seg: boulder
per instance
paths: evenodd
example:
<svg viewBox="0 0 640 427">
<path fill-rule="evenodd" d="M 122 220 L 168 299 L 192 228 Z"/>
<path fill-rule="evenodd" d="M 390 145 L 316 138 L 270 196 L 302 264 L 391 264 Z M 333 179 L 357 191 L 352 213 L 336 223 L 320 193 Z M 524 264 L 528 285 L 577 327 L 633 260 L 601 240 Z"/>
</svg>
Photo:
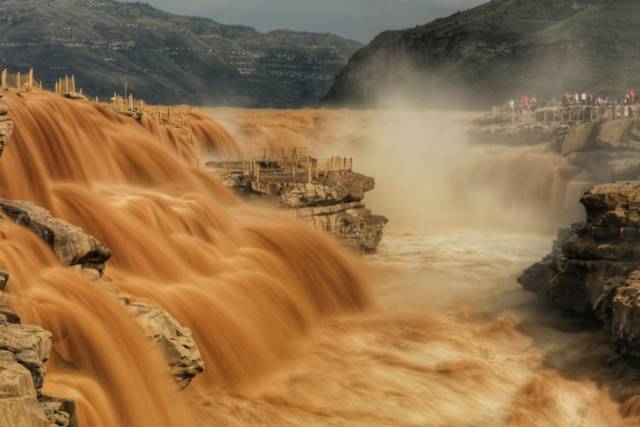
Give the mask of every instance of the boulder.
<svg viewBox="0 0 640 427">
<path fill-rule="evenodd" d="M 63 265 L 70 266 L 79 266 L 83 269 L 96 271 L 99 276 L 103 273 L 106 261 L 112 256 L 111 251 L 103 246 L 98 240 L 87 234 L 80 228 L 52 216 L 50 212 L 30 202 L 14 201 L 0 199 L 0 211 L 18 224 L 29 229 L 37 235 L 48 245 L 52 248 Z"/>
<path fill-rule="evenodd" d="M 167 311 L 145 304 L 132 302 L 127 298 L 120 298 L 142 328 L 148 340 L 160 346 L 166 358 L 170 372 L 181 388 L 187 387 L 193 378 L 204 371 L 204 362 L 197 346 L 192 336 L 190 329 L 180 325 Z"/>
</svg>

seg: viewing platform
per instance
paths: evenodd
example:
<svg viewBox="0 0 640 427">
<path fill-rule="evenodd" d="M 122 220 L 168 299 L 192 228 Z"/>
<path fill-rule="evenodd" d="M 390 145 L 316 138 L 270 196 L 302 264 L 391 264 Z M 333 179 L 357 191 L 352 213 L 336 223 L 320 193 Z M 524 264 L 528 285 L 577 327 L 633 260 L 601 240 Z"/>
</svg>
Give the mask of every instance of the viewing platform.
<svg viewBox="0 0 640 427">
<path fill-rule="evenodd" d="M 245 197 L 257 197 L 272 203 L 279 208 L 291 210 L 299 217 L 311 223 L 318 229 L 332 235 L 343 245 L 363 253 L 375 253 L 382 238 L 384 227 L 388 221 L 385 217 L 372 214 L 363 202 L 365 193 L 375 189 L 375 180 L 371 177 L 353 172 L 353 158 L 334 156 L 327 159 L 319 159 L 309 156 L 304 148 L 282 148 L 280 149 L 265 149 L 253 156 L 249 155 L 242 159 L 210 161 L 205 164 L 205 168 L 216 174 L 226 185 Z"/>
<path fill-rule="evenodd" d="M 607 121 L 640 117 L 640 105 L 609 105 L 603 106 L 575 105 L 577 106 L 559 107 L 547 107 L 539 108 L 534 111 L 517 112 L 505 111 L 495 107 L 485 116 L 492 119 L 496 123 L 547 123 Z"/>
</svg>

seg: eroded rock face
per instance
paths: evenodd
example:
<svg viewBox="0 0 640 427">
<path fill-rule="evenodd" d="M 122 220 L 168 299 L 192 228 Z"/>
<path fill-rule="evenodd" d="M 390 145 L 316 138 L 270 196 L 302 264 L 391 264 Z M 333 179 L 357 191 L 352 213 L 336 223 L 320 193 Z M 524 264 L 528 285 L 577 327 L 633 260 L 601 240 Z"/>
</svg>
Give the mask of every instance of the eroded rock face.
<svg viewBox="0 0 640 427">
<path fill-rule="evenodd" d="M 572 225 L 572 230 L 562 230 L 550 254 L 540 262 L 526 270 L 518 280 L 526 289 L 550 300 L 555 306 L 583 313 L 591 313 L 601 320 L 621 353 L 640 357 L 640 182 L 623 182 L 596 186 L 584 194 L 581 202 L 586 210 L 586 221 Z"/>
<path fill-rule="evenodd" d="M 8 106 L 0 101 L 0 157 L 3 152 L 7 142 L 12 133 L 13 129 L 13 123 L 8 114 L 9 110 Z M 0 99 L 3 96 L 0 90 Z"/>
<path fill-rule="evenodd" d="M 15 362 L 19 363 L 29 370 L 33 378 L 34 387 L 38 394 L 40 394 L 44 381 L 44 377 L 46 373 L 46 361 L 48 360 L 51 349 L 51 333 L 37 326 L 32 326 L 10 323 L 6 315 L 0 313 L 0 351 L 8 352 L 12 355 Z"/>
<path fill-rule="evenodd" d="M 14 361 L 12 353 L 0 351 L 0 425 L 5 426 L 44 427 L 49 427 L 49 421 L 44 411 L 44 408 L 37 399 L 36 391 L 33 385 L 31 374 L 24 366 Z"/>
<path fill-rule="evenodd" d="M 46 363 L 49 357 L 51 349 L 51 333 L 37 326 L 23 325 L 19 323 L 19 319 L 14 315 L 12 319 L 4 314 L 0 314 L 0 425 L 15 426 L 67 426 L 71 425 L 75 411 L 73 402 L 41 395 L 46 371 Z"/>
<path fill-rule="evenodd" d="M 290 172 L 286 173 L 279 171 L 264 172 L 258 180 L 237 170 L 228 171 L 224 167 L 225 163 L 209 162 L 209 167 L 213 169 L 226 186 L 234 189 L 245 195 L 262 197 L 282 208 L 294 211 L 296 215 L 314 225 L 316 229 L 329 233 L 344 246 L 363 253 L 371 253 L 375 252 L 383 236 L 383 231 L 388 219 L 383 216 L 373 214 L 364 204 L 365 193 L 375 188 L 374 178 L 350 171 L 333 171 L 304 183 L 306 176 L 299 176 L 294 183 Z"/>
<path fill-rule="evenodd" d="M 0 199 L 0 211 L 17 223 L 31 230 L 53 249 L 55 253 L 62 263 L 67 266 L 79 266 L 84 269 L 96 271 L 98 275 L 102 275 L 105 267 L 105 263 L 112 255 L 110 250 L 106 248 L 95 238 L 87 234 L 80 228 L 52 216 L 50 212 L 30 202 L 14 201 Z"/>
<path fill-rule="evenodd" d="M 180 325 L 177 320 L 164 310 L 143 303 L 133 303 L 127 298 L 121 299 L 140 325 L 149 341 L 159 345 L 165 354 L 171 373 L 181 388 L 185 388 L 193 378 L 204 371 L 204 362 L 189 329 Z"/>
<path fill-rule="evenodd" d="M 297 216 L 312 222 L 317 229 L 325 231 L 335 236 L 342 245 L 363 253 L 375 253 L 382 239 L 384 227 L 388 221 L 385 217 L 373 214 L 362 202 L 354 202 L 350 203 L 340 203 L 336 205 L 302 208 L 297 210 Z"/>
</svg>

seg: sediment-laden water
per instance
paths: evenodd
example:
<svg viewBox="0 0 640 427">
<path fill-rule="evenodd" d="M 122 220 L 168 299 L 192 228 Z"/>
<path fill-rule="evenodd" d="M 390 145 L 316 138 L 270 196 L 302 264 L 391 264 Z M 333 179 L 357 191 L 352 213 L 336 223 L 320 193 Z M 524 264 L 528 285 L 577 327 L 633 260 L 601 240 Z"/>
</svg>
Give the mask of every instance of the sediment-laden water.
<svg viewBox="0 0 640 427">
<path fill-rule="evenodd" d="M 198 157 L 211 151 L 227 157 L 246 149 L 220 127 L 201 116 L 190 117 L 197 129 L 196 147 L 192 137 L 112 114 L 98 106 L 38 93 L 8 99 L 16 129 L 0 162 L 0 188 L 3 197 L 35 201 L 59 217 L 85 229 L 114 251 L 104 278 L 95 283 L 61 266 L 48 248 L 28 232 L 5 220 L 1 233 L 0 260 L 12 276 L 5 301 L 27 321 L 53 331 L 53 351 L 44 391 L 76 400 L 82 426 L 295 425 L 403 425 L 512 426 L 622 425 L 618 403 L 636 394 L 635 371 L 616 358 L 597 326 L 578 318 L 568 322 L 516 287 L 515 276 L 549 249 L 548 231 L 577 212 L 574 204 L 563 205 L 572 187 L 557 174 L 563 161 L 550 153 L 471 147 L 453 124 L 451 114 L 385 113 L 354 113 L 361 128 L 316 149 L 351 151 L 357 168 L 378 178 L 379 189 L 370 201 L 370 206 L 393 219 L 378 255 L 364 259 L 345 251 L 327 237 L 277 212 L 244 204 L 196 166 Z M 176 392 L 159 353 L 147 344 L 139 327 L 112 294 L 116 291 L 163 308 L 192 330 L 206 364 L 206 371 L 183 392 Z"/>
</svg>

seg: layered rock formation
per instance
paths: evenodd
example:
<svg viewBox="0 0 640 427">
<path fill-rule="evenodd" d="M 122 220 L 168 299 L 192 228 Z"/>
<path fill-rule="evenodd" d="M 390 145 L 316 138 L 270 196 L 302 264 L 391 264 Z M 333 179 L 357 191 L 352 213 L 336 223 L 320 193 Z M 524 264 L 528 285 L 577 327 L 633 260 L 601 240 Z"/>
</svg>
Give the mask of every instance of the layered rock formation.
<svg viewBox="0 0 640 427">
<path fill-rule="evenodd" d="M 285 174 L 280 170 L 264 171 L 258 179 L 254 176 L 244 174 L 242 170 L 226 169 L 227 162 L 209 162 L 206 166 L 214 170 L 227 186 L 245 195 L 258 196 L 272 202 L 278 207 L 294 211 L 297 216 L 313 224 L 317 229 L 329 233 L 344 246 L 363 253 L 371 253 L 375 252 L 383 236 L 383 230 L 389 219 L 382 216 L 373 214 L 363 203 L 365 193 L 374 189 L 375 179 L 347 170 L 330 172 L 306 182 L 295 181 L 290 175 Z"/>
<path fill-rule="evenodd" d="M 9 111 L 8 107 L 4 103 L 0 102 L 0 157 L 8 140 L 13 130 L 13 123 L 8 115 Z M 2 98 L 2 93 L 0 90 L 0 98 Z"/>
<path fill-rule="evenodd" d="M 640 353 L 640 182 L 622 182 L 596 186 L 587 192 L 581 201 L 586 210 L 586 222 L 574 224 L 570 230 L 562 230 L 553 247 L 552 253 L 539 263 L 527 269 L 518 280 L 526 289 L 550 300 L 555 306 L 582 313 L 589 313 L 601 320 L 621 353 L 638 357 Z"/>
<path fill-rule="evenodd" d="M 14 318 L 12 324 L 6 315 L 0 313 L 0 425 L 13 426 L 68 426 L 73 422 L 74 406 L 72 402 L 48 397 L 42 395 L 42 388 L 46 371 L 46 365 L 51 349 L 51 333 L 37 326 L 20 325 L 18 320 Z"/>
<path fill-rule="evenodd" d="M 103 246 L 98 240 L 88 235 L 81 229 L 66 222 L 53 217 L 50 212 L 30 202 L 14 201 L 0 199 L 0 211 L 18 224 L 28 228 L 50 246 L 63 264 L 70 267 L 78 266 L 86 270 L 94 270 L 98 276 L 102 276 L 106 261 L 112 256 L 111 251 Z"/>
<path fill-rule="evenodd" d="M 180 325 L 168 312 L 146 304 L 132 302 L 127 298 L 121 298 L 142 328 L 149 341 L 161 347 L 164 353 L 172 375 L 181 388 L 187 387 L 193 378 L 204 371 L 204 363 L 197 346 L 192 336 L 190 329 Z"/>
</svg>

